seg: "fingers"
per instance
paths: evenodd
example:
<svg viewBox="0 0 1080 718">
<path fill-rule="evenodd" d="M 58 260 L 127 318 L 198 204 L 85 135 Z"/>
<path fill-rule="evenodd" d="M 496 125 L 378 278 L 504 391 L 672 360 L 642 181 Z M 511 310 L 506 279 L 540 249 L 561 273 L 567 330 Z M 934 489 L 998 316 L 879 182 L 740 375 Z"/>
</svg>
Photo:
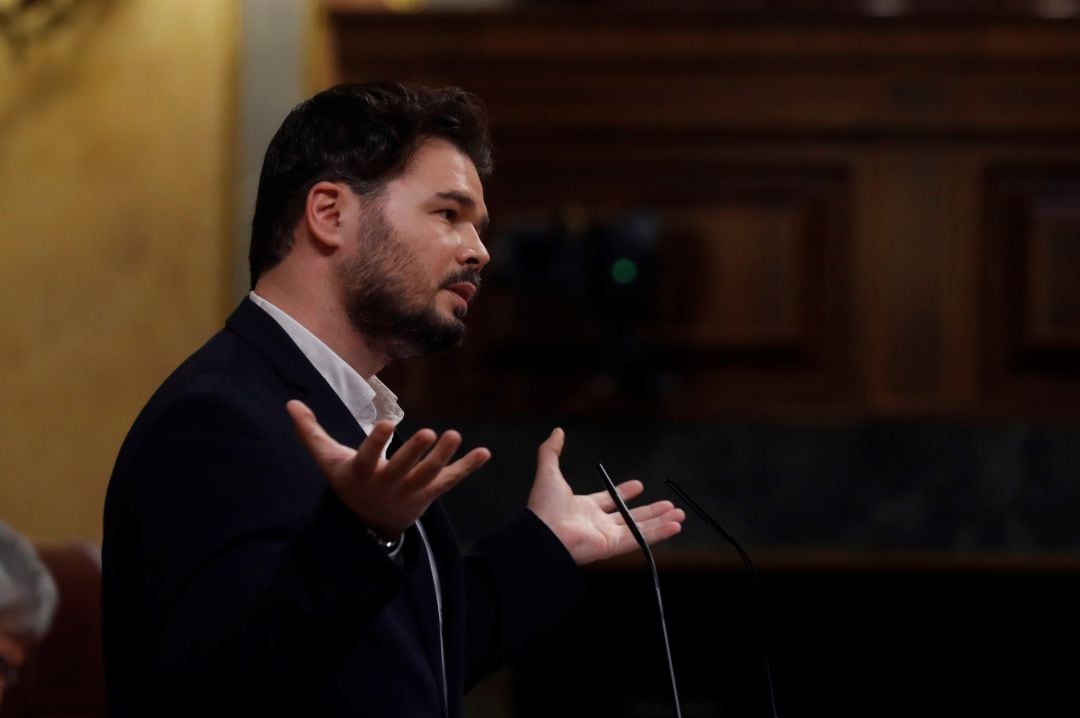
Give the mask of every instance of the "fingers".
<svg viewBox="0 0 1080 718">
<path fill-rule="evenodd" d="M 394 425 L 387 421 L 377 422 L 365 439 L 355 451 L 331 438 L 318 422 L 313 412 L 300 400 L 291 400 L 285 404 L 298 436 L 321 467 L 328 469 L 350 459 L 357 471 L 373 475 L 379 466 L 384 450 L 394 431 Z M 429 429 L 421 429 L 404 443 L 394 454 L 380 473 L 391 480 L 407 477 L 411 483 L 421 486 L 433 480 L 450 460 L 461 444 L 461 435 L 455 431 L 447 431 L 441 437 Z M 490 457 L 490 452 L 485 449 L 456 468 L 453 474 L 458 480 L 479 467 Z"/>
<path fill-rule="evenodd" d="M 637 507 L 629 511 L 635 523 L 641 524 L 656 517 L 661 516 L 673 510 L 681 512 L 681 510 L 675 509 L 673 503 L 667 500 L 663 500 L 644 506 Z M 618 520 L 623 519 L 620 513 Z"/>
<path fill-rule="evenodd" d="M 429 487 L 432 500 L 481 466 L 490 458 L 491 452 L 485 448 L 474 449 L 456 462 L 447 464 L 462 444 L 462 437 L 457 431 L 449 430 L 438 436 L 431 429 L 421 429 L 398 449 L 383 471 L 401 480 L 404 487 L 410 491 L 423 491 Z"/>
<path fill-rule="evenodd" d="M 425 456 L 413 467 L 408 476 L 409 483 L 420 486 L 430 483 L 443 469 L 460 446 L 462 438 L 458 432 L 451 430 L 443 433 L 434 444 Z"/>
<path fill-rule="evenodd" d="M 320 471 L 347 506 L 368 525 L 391 535 L 414 523 L 433 501 L 485 463 L 492 456 L 486 448 L 474 449 L 455 462 L 449 463 L 463 441 L 457 431 L 448 431 L 439 436 L 431 429 L 422 429 L 402 444 L 389 460 L 382 459 L 387 443 L 395 432 L 392 423 L 384 421 L 376 422 L 363 442 L 354 450 L 336 441 L 321 427 L 312 411 L 302 401 L 292 400 L 286 406 L 298 437 L 314 459 Z"/>
<path fill-rule="evenodd" d="M 681 531 L 682 523 L 685 519 L 685 514 L 682 510 L 675 508 L 670 508 L 664 512 L 639 522 L 635 519 L 639 529 L 649 545 L 666 539 L 677 534 Z"/>
<path fill-rule="evenodd" d="M 313 412 L 302 402 L 298 400 L 290 400 L 285 406 L 293 422 L 294 428 L 299 438 L 314 458 L 317 464 L 325 470 L 351 458 L 355 452 L 351 449 L 339 443 L 327 434 L 318 422 Z"/>
<path fill-rule="evenodd" d="M 616 489 L 625 503 L 641 494 L 644 489 L 643 483 L 637 480 L 629 480 L 616 485 Z M 587 495 L 588 498 L 596 503 L 603 510 L 610 513 L 616 509 L 615 502 L 606 490 Z"/>
<path fill-rule="evenodd" d="M 681 532 L 682 523 L 685 519 L 685 513 L 680 509 L 676 508 L 668 501 L 661 501 L 644 507 L 640 507 L 631 512 L 634 521 L 647 544 L 651 545 L 667 539 Z M 620 516 L 613 516 L 619 527 L 619 532 L 614 553 L 618 554 L 634 550 L 637 546 L 637 542 L 632 533 Z"/>
<path fill-rule="evenodd" d="M 462 480 L 485 464 L 491 458 L 491 453 L 487 448 L 479 447 L 468 452 L 464 457 L 445 467 L 431 484 L 430 488 L 434 493 L 433 499 L 446 492 Z"/>
<path fill-rule="evenodd" d="M 382 421 L 375 424 L 371 432 L 356 451 L 336 441 L 321 427 L 312 411 L 300 400 L 291 400 L 285 404 L 297 434 L 319 466 L 328 471 L 342 462 L 351 460 L 357 464 L 356 468 L 370 472 L 374 471 L 380 460 L 385 446 L 393 434 L 394 428 L 390 422 Z"/>
<path fill-rule="evenodd" d="M 436 441 L 437 437 L 436 433 L 429 429 L 421 429 L 401 445 L 389 460 L 386 469 L 391 475 L 403 476 L 409 472 L 413 467 L 425 454 Z"/>
<path fill-rule="evenodd" d="M 379 421 L 372 428 L 369 434 L 361 444 L 357 451 L 356 461 L 367 469 L 374 470 L 378 465 L 387 444 L 393 435 L 394 427 L 392 423 L 387 421 Z"/>
<path fill-rule="evenodd" d="M 682 525 L 681 521 L 663 521 L 651 525 L 646 528 L 642 528 L 642 534 L 649 545 L 654 544 L 672 537 L 681 532 Z"/>
<path fill-rule="evenodd" d="M 321 429 L 318 424 L 313 413 L 307 405 L 298 400 L 291 400 L 286 403 L 286 409 L 292 419 L 295 429 L 302 440 L 306 438 L 305 435 L 314 429 Z"/>
<path fill-rule="evenodd" d="M 556 427 L 545 441 L 540 445 L 537 455 L 537 465 L 538 471 L 551 470 L 557 470 L 559 458 L 564 447 L 565 435 L 561 428 Z"/>
</svg>

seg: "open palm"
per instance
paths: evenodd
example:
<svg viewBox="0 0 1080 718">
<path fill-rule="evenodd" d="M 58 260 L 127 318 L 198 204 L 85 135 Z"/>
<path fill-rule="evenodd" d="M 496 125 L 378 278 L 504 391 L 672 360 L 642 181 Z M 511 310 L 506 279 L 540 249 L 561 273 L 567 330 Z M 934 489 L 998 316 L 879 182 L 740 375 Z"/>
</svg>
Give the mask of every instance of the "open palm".
<svg viewBox="0 0 1080 718">
<path fill-rule="evenodd" d="M 611 557 L 633 550 L 637 544 L 610 496 L 605 492 L 579 495 L 574 493 L 562 474 L 558 463 L 565 440 L 564 432 L 557 427 L 538 450 L 536 476 L 528 501 L 528 506 L 560 540 L 579 565 Z M 648 543 L 652 544 L 669 538 L 680 531 L 685 514 L 669 501 L 659 501 L 631 509 L 631 515 Z M 630 480 L 616 486 L 620 495 L 626 502 L 641 494 L 644 488 L 640 481 Z"/>
</svg>

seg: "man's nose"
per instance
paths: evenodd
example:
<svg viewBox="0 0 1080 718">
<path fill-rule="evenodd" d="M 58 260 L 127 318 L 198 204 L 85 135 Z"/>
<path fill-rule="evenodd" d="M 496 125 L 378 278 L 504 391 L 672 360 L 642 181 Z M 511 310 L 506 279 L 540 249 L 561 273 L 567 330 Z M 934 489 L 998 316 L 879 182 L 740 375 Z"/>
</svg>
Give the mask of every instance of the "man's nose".
<svg viewBox="0 0 1080 718">
<path fill-rule="evenodd" d="M 490 256 L 478 233 L 474 227 L 470 227 L 467 231 L 466 237 L 462 244 L 461 248 L 458 255 L 458 260 L 462 265 L 466 265 L 478 270 L 482 269 L 490 260 Z"/>
</svg>

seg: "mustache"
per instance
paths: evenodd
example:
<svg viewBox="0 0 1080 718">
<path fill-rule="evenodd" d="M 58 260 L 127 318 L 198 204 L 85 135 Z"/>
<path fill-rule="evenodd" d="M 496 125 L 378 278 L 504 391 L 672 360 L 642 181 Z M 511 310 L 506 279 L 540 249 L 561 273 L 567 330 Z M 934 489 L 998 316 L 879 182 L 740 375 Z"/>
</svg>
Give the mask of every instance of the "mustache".
<svg viewBox="0 0 1080 718">
<path fill-rule="evenodd" d="M 482 283 L 481 276 L 479 270 L 469 268 L 465 268 L 452 273 L 445 278 L 439 287 L 444 288 L 460 283 L 467 282 L 472 284 L 479 290 Z"/>
</svg>

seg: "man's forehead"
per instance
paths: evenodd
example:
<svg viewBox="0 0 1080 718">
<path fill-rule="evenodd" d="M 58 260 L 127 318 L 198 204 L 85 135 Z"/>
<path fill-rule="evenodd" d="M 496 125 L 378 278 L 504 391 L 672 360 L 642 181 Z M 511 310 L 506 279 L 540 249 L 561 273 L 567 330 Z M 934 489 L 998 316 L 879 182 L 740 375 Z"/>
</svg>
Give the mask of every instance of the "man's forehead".
<svg viewBox="0 0 1080 718">
<path fill-rule="evenodd" d="M 401 176 L 424 175 L 435 181 L 452 183 L 456 186 L 446 187 L 446 191 L 469 191 L 480 194 L 475 199 L 482 200 L 483 187 L 474 163 L 468 155 L 455 145 L 448 141 L 440 138 L 428 138 L 419 142 Z"/>
<path fill-rule="evenodd" d="M 420 143 L 400 175 L 387 184 L 391 188 L 397 184 L 416 200 L 425 201 L 439 199 L 455 201 L 464 206 L 476 207 L 482 215 L 487 215 L 483 186 L 473 161 L 454 144 L 438 138 L 429 138 Z"/>
</svg>

